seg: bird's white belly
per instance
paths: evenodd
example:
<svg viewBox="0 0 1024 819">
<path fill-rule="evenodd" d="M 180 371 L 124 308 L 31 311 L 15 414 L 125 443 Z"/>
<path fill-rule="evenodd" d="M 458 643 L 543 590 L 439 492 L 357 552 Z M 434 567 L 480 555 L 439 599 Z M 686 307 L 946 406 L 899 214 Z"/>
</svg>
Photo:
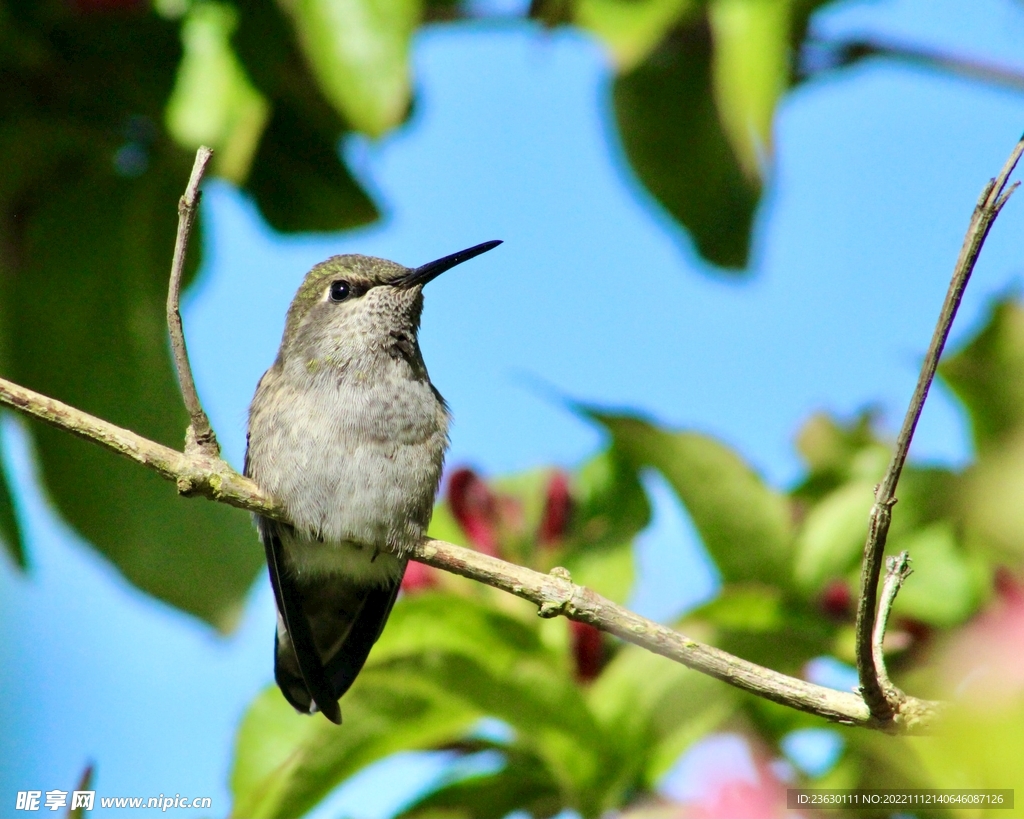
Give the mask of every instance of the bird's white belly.
<svg viewBox="0 0 1024 819">
<path fill-rule="evenodd" d="M 445 418 L 430 386 L 405 382 L 397 397 L 385 384 L 359 391 L 330 388 L 308 390 L 279 405 L 273 425 L 249 437 L 252 476 L 286 507 L 295 529 L 284 542 L 286 558 L 295 573 L 320 575 L 338 573 L 370 583 L 391 581 L 402 573 L 406 561 L 401 556 L 425 535 L 440 477 L 447 436 Z"/>
<path fill-rule="evenodd" d="M 303 578 L 333 575 L 342 575 L 361 585 L 385 585 L 396 580 L 402 576 L 408 560 L 355 542 L 322 542 L 305 537 L 288 535 L 284 539 L 284 548 L 290 569 L 298 577 Z"/>
</svg>

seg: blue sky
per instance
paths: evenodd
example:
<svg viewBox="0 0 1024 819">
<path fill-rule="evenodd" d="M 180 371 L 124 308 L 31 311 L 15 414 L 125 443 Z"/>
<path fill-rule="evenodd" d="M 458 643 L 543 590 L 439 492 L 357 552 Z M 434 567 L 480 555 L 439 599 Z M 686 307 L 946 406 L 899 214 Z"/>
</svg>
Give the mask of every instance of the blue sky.
<svg viewBox="0 0 1024 819">
<path fill-rule="evenodd" d="M 259 376 L 274 358 L 290 297 L 308 268 L 330 254 L 359 251 L 415 265 L 487 239 L 505 239 L 503 247 L 438 279 L 427 288 L 422 344 L 432 377 L 456 415 L 449 462 L 496 474 L 552 463 L 573 466 L 601 445 L 595 430 L 566 411 L 551 393 L 642 411 L 668 424 L 711 432 L 734 446 L 771 481 L 784 485 L 800 472 L 791 441 L 801 421 L 821 407 L 847 416 L 868 403 L 880 406 L 890 427 L 899 423 L 974 202 L 1024 127 L 1024 96 L 901 65 L 875 61 L 806 85 L 785 99 L 776 124 L 777 161 L 758 221 L 752 276 L 741 284 L 703 267 L 684 234 L 653 207 L 622 162 L 607 102 L 611 76 L 599 46 L 580 35 L 502 25 L 431 28 L 416 39 L 417 110 L 410 124 L 375 145 L 356 139 L 343 147 L 386 210 L 376 226 L 342 235 L 281 238 L 267 233 L 251 203 L 221 183 L 206 188 L 206 263 L 185 304 L 185 323 L 199 388 L 230 461 L 241 465 L 246 407 Z M 0 723 L 9 728 L 0 741 L 0 806 L 18 790 L 70 788 L 88 758 L 98 762 L 97 789 L 104 795 L 210 794 L 216 816 L 227 811 L 226 782 L 235 725 L 251 697 L 271 680 L 272 601 L 262 576 L 254 588 L 239 630 L 226 638 L 135 591 L 54 517 L 37 485 L 18 423 L 4 426 L 35 569 L 25 578 L 0 562 L 0 613 L 6 625 L 0 656 L 5 668 Z M 1023 67 L 1024 11 L 1008 0 L 904 0 L 847 4 L 814 21 L 825 36 L 876 34 Z M 686 520 L 656 481 L 657 521 L 643 539 L 637 609 L 666 618 L 713 591 L 713 579 Z M 977 326 L 991 297 L 1021 283 L 1024 198 L 1011 201 L 993 231 L 953 332 L 954 344 Z M 960 410 L 940 388 L 926 407 L 912 456 L 956 464 L 970 455 Z M 405 784 L 432 771 L 419 761 L 356 783 L 332 801 L 332 809 L 384 817 Z"/>
</svg>

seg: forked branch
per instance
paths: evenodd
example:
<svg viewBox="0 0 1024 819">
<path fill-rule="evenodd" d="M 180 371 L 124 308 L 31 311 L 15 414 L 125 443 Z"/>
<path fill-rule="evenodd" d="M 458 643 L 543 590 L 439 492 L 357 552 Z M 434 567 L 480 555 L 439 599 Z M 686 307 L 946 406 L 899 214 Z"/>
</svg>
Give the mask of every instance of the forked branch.
<svg viewBox="0 0 1024 819">
<path fill-rule="evenodd" d="M 536 604 L 542 617 L 562 616 L 588 624 L 748 692 L 834 722 L 898 733 L 925 733 L 937 718 L 942 704 L 901 695 L 896 703 L 886 698 L 884 668 L 873 660 L 871 640 L 878 571 L 869 567 L 868 556 L 881 558 L 898 476 L 955 310 L 987 231 L 1012 189 L 1006 190 L 1006 181 L 1024 147 L 1020 142 L 999 177 L 988 185 L 975 213 L 926 363 L 890 468 L 877 493 L 865 561 L 866 580 L 858 615 L 859 630 L 866 621 L 870 679 L 886 708 L 882 709 L 857 695 L 820 686 L 761 667 L 640 616 L 575 583 L 561 567 L 545 574 L 449 543 L 426 539 L 410 555 L 422 563 L 501 589 Z M 174 355 L 191 424 L 185 452 L 178 452 L 40 394 L 0 378 L 0 403 L 119 453 L 174 481 L 182 495 L 198 495 L 285 521 L 288 514 L 250 480 L 233 470 L 219 455 L 215 437 L 196 394 L 183 337 L 178 306 L 181 272 L 198 196 L 198 186 L 209 155 L 201 151 L 180 208 L 179 232 L 168 299 L 168 320 Z M 897 571 L 884 608 L 885 617 L 905 574 Z M 879 652 L 885 625 L 879 624 Z"/>
<path fill-rule="evenodd" d="M 872 639 L 875 628 L 878 582 L 893 507 L 896 502 L 895 491 L 908 454 L 910 445 L 953 321 L 982 247 L 994 220 L 1020 182 L 1007 186 L 1009 178 L 1024 151 L 1024 136 L 1014 148 L 998 176 L 986 184 L 973 212 L 933 336 L 899 434 L 889 466 L 875 493 L 875 502 L 870 513 L 868 534 L 864 549 L 856 626 L 856 655 L 861 692 L 873 716 L 882 722 L 895 719 L 901 709 L 899 695 L 888 696 L 876 662 Z"/>
<path fill-rule="evenodd" d="M 562 616 L 590 624 L 624 640 L 722 680 L 742 690 L 838 723 L 904 733 L 924 733 L 934 721 L 941 704 L 907 697 L 900 723 L 876 721 L 861 698 L 853 693 L 837 691 L 767 669 L 690 638 L 636 614 L 571 581 L 567 571 L 557 568 L 547 575 L 447 542 L 427 539 L 410 554 L 419 562 L 490 585 L 536 604 L 544 617 Z M 202 496 L 285 521 L 288 515 L 253 482 L 232 469 L 223 459 L 199 453 L 181 453 L 40 394 L 0 378 L 0 403 L 105 447 L 154 470 L 175 483 L 182 494 Z"/>
<path fill-rule="evenodd" d="M 896 597 L 904 582 L 914 572 L 910 567 L 909 553 L 905 550 L 896 556 L 888 558 L 886 562 L 887 570 L 883 583 L 878 615 L 875 622 L 872 640 L 873 655 L 879 684 L 888 702 L 900 704 L 907 696 L 890 681 L 884 659 L 884 640 L 892 608 Z"/>
</svg>

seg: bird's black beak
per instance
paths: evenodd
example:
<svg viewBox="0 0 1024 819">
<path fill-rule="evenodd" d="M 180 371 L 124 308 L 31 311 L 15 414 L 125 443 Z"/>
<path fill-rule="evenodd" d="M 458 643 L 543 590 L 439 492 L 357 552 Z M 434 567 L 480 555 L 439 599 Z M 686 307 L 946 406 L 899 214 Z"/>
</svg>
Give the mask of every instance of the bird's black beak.
<svg viewBox="0 0 1024 819">
<path fill-rule="evenodd" d="M 392 283 L 396 287 L 407 288 L 424 285 L 451 268 L 490 250 L 501 244 L 502 240 L 492 240 L 455 253 L 433 261 L 411 270 L 395 279 Z"/>
</svg>

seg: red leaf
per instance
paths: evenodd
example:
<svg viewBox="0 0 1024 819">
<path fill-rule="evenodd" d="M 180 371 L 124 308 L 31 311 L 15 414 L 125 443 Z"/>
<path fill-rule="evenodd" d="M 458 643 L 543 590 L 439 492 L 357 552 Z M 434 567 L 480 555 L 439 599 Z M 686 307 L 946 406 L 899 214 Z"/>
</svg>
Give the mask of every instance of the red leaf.
<svg viewBox="0 0 1024 819">
<path fill-rule="evenodd" d="M 995 571 L 993 582 L 994 588 L 999 598 L 1007 602 L 1024 600 L 1024 583 L 1005 566 L 998 566 Z"/>
<path fill-rule="evenodd" d="M 587 683 L 599 676 L 604 660 L 604 646 L 602 632 L 590 624 L 569 620 L 573 654 L 575 661 L 575 675 L 578 682 Z"/>
<path fill-rule="evenodd" d="M 544 510 L 538 533 L 538 543 L 542 546 L 555 546 L 563 539 L 568 530 L 572 510 L 573 502 L 569 489 L 569 483 L 567 475 L 560 471 L 556 471 L 551 477 L 547 486 Z"/>
<path fill-rule="evenodd" d="M 493 556 L 498 556 L 499 511 L 497 499 L 486 484 L 472 469 L 461 468 L 454 471 L 449 478 L 447 492 L 447 501 L 455 518 L 472 545 L 480 551 Z"/>
<path fill-rule="evenodd" d="M 848 582 L 842 579 L 834 579 L 827 584 L 823 590 L 819 599 L 819 605 L 822 611 L 830 617 L 837 620 L 847 620 L 853 615 L 853 598 Z"/>
</svg>

